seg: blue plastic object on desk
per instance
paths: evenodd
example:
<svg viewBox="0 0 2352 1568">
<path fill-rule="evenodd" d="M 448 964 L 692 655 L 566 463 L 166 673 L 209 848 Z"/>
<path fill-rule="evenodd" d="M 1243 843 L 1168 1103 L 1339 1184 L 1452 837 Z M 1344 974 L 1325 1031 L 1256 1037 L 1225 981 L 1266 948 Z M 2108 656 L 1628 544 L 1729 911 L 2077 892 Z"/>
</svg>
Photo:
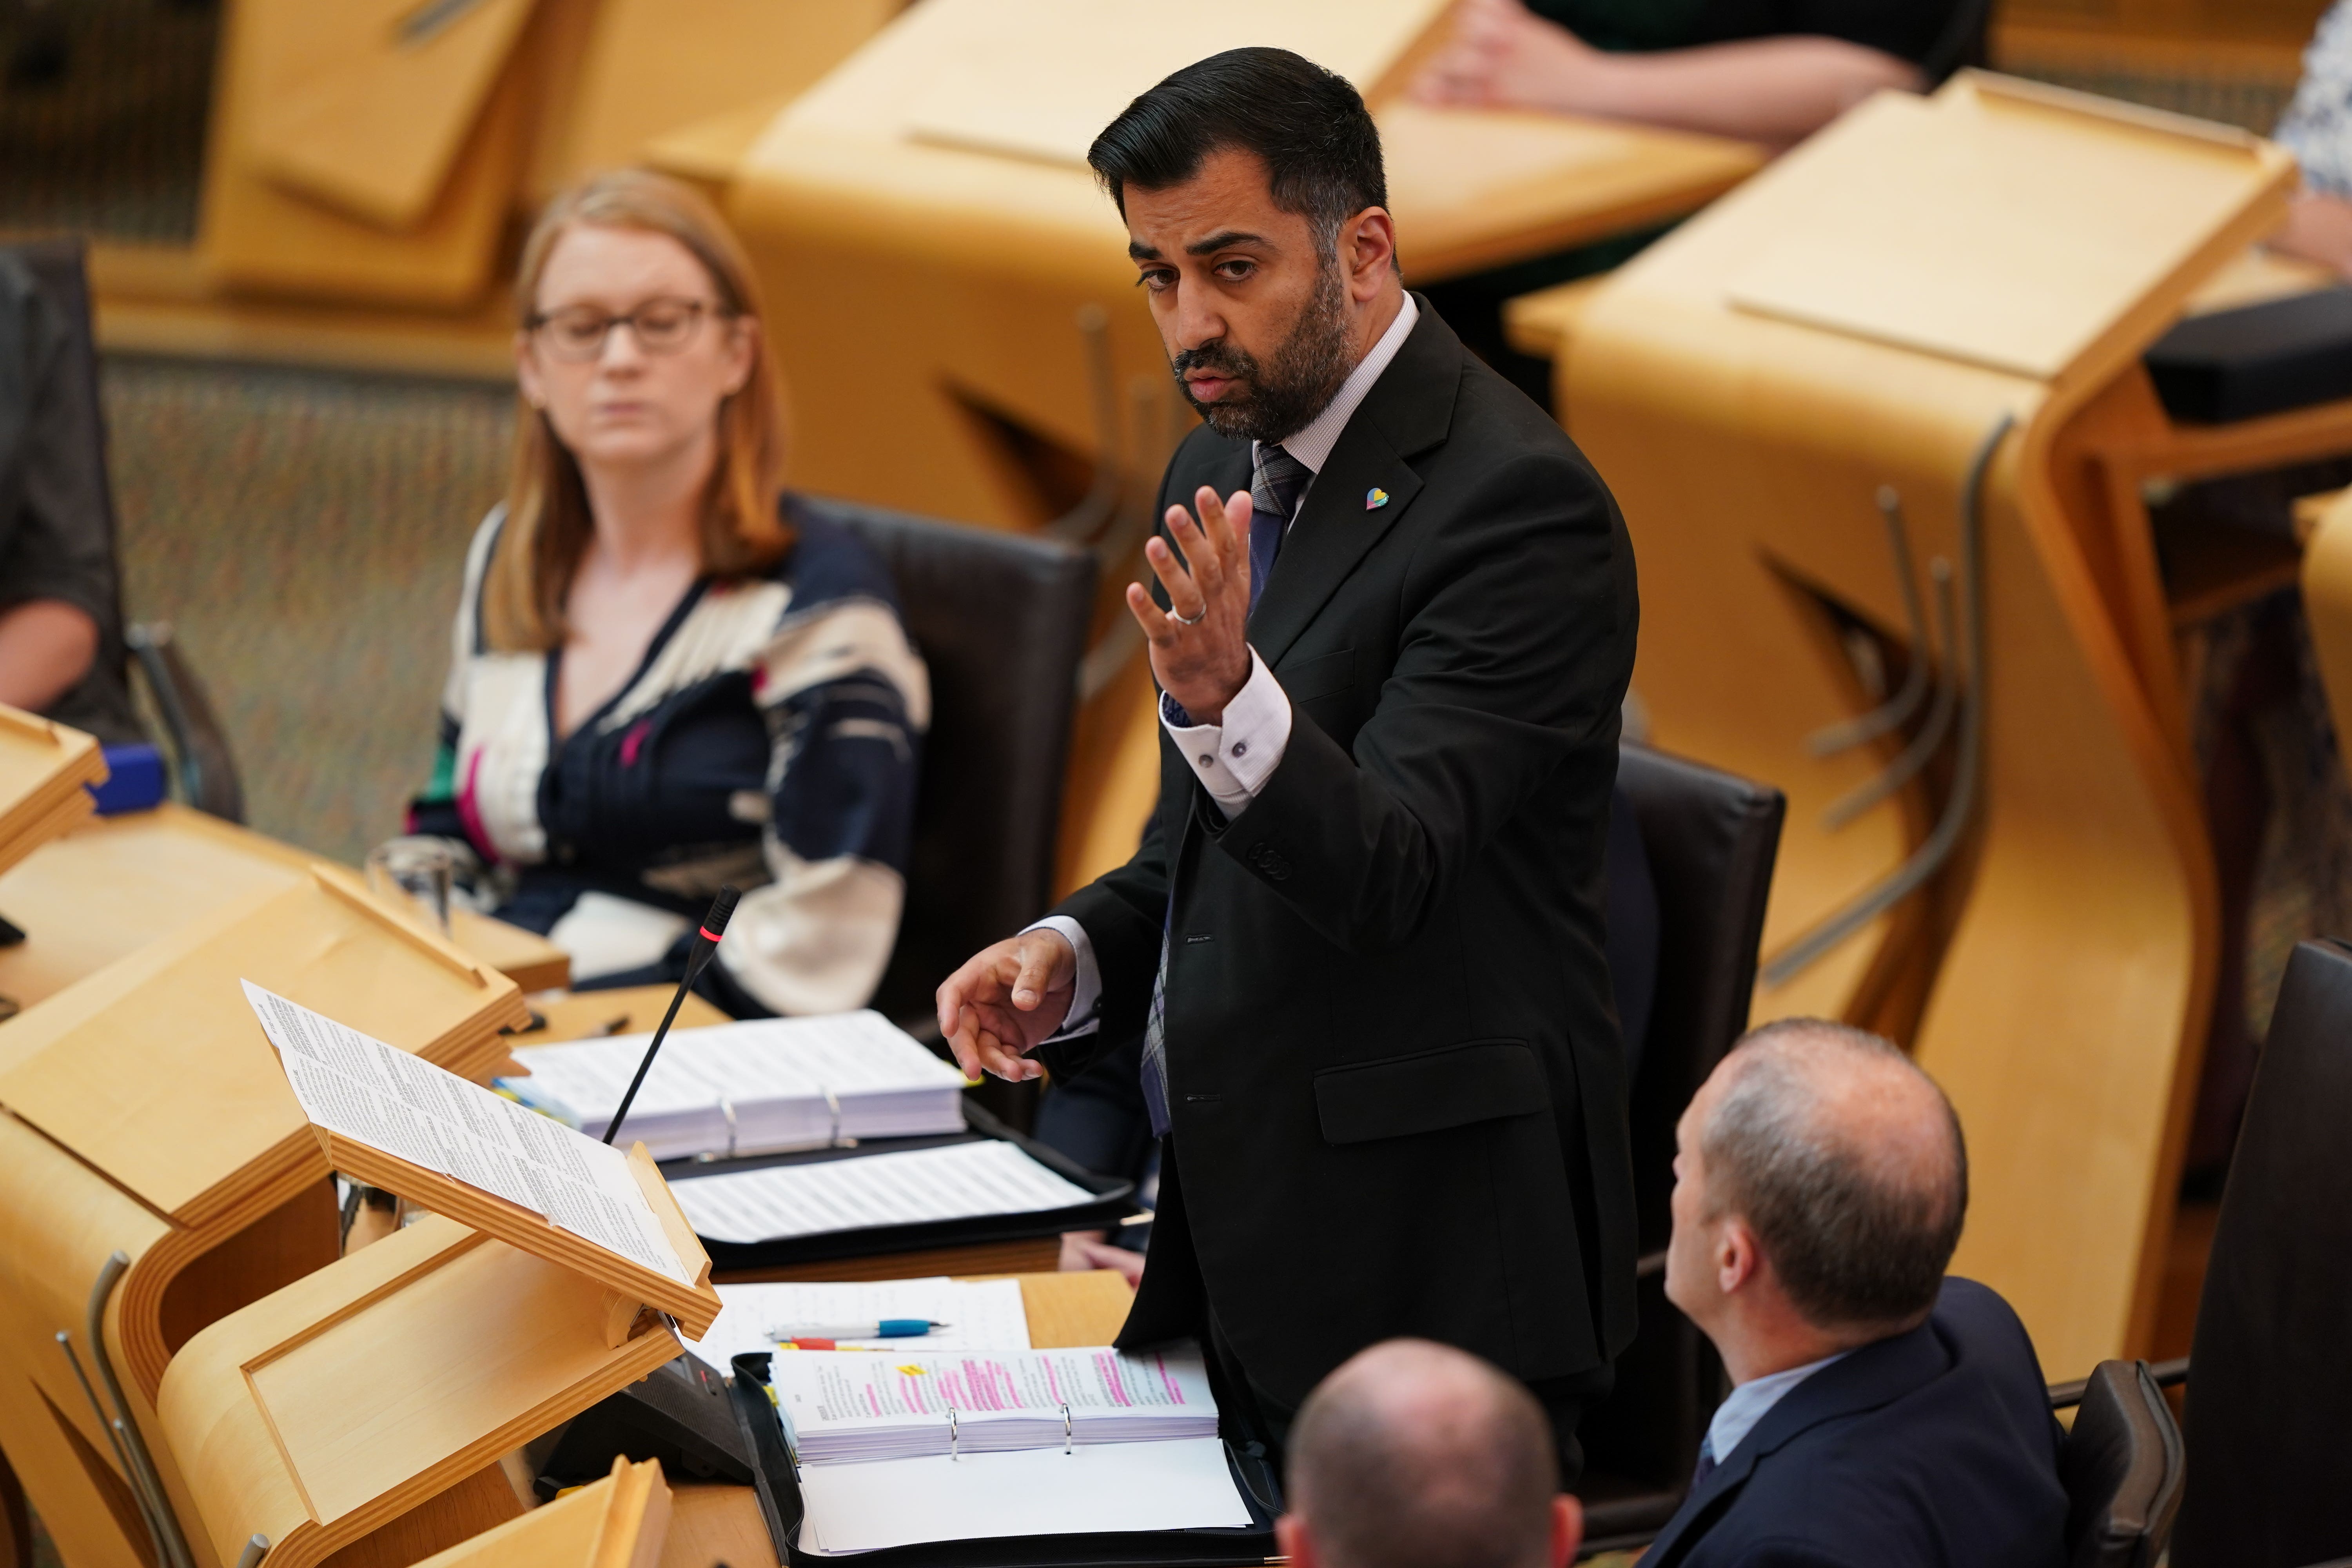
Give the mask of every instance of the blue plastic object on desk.
<svg viewBox="0 0 2352 1568">
<path fill-rule="evenodd" d="M 167 794 L 167 780 L 163 758 L 157 747 L 148 742 L 105 746 L 102 752 L 110 775 L 104 784 L 90 787 L 99 816 L 109 816 L 153 808 L 163 803 Z"/>
</svg>

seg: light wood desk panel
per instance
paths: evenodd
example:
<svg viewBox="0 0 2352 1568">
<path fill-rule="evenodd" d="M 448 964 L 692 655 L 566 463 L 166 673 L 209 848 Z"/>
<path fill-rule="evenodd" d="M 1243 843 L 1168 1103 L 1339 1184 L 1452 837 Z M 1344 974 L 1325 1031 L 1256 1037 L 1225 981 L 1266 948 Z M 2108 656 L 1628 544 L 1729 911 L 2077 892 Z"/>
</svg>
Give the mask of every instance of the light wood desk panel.
<svg viewBox="0 0 2352 1568">
<path fill-rule="evenodd" d="M 1614 274 L 1577 312 L 1559 384 L 1571 431 L 1616 489 L 1642 558 L 1645 615 L 1636 681 L 1662 745 L 1782 786 L 1790 806 L 1766 927 L 1768 960 L 1924 843 L 1953 799 L 1959 755 L 1841 829 L 1824 823 L 1825 808 L 1892 762 L 1903 736 L 1829 758 L 1810 752 L 1807 736 L 1870 707 L 1830 605 L 1899 651 L 1909 624 L 1876 493 L 1897 491 L 1931 624 L 1930 558 L 1954 562 L 1967 589 L 1961 504 L 1972 458 L 2000 418 L 2014 421 L 1982 481 L 1984 664 L 1957 660 L 1982 725 L 1973 804 L 1955 854 L 1927 888 L 1785 984 L 1759 985 L 1757 1016 L 1840 1016 L 1904 1037 L 1958 1108 L 1970 1145 L 1972 1205 L 1956 1269 L 1993 1283 L 2018 1307 L 2053 1377 L 2147 1348 L 2154 1318 L 2216 954 L 2214 875 L 2193 775 L 2090 540 L 2069 433 L 2193 294 L 2278 220 L 2294 174 L 2285 154 L 2246 135 L 1966 74 L 1930 99 L 1875 98 Z M 1994 252 L 2021 258 L 2017 299 L 1983 263 Z M 1843 258 L 1815 275 L 1788 259 L 1827 245 Z M 1972 248 L 1943 243 L 1958 223 L 1984 237 Z"/>
<path fill-rule="evenodd" d="M 255 892 L 292 886 L 318 858 L 291 846 L 171 802 L 152 811 L 94 819 L 0 875 L 0 912 L 27 931 L 26 942 L 0 951 L 0 994 L 27 1006 L 103 966 Z M 569 981 L 569 956 L 541 937 L 466 910 L 452 910 L 454 941 L 530 992 L 561 986 Z"/>
</svg>

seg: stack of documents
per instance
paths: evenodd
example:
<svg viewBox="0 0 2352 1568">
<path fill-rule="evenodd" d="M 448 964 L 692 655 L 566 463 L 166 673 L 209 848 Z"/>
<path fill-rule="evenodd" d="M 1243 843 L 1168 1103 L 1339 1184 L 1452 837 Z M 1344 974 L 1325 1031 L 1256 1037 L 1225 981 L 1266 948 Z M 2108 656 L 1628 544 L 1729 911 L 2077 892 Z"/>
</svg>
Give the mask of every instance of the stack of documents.
<svg viewBox="0 0 2352 1568">
<path fill-rule="evenodd" d="M 970 1351 L 1025 1351 L 1031 1346 L 1021 1283 L 1013 1279 L 966 1281 L 935 1278 L 847 1283 L 752 1283 L 718 1286 L 724 1309 L 700 1339 L 687 1342 L 687 1349 L 720 1373 L 730 1373 L 736 1354 L 773 1352 L 795 1332 L 812 1332 L 818 1326 L 923 1319 L 943 1325 L 919 1338 L 866 1341 L 837 1340 L 840 1349 L 916 1351 L 929 1356 Z"/>
<path fill-rule="evenodd" d="M 1080 1446 L 1215 1438 L 1218 1415 L 1198 1349 L 1131 1356 L 1100 1348 L 961 1354 L 799 1352 L 776 1358 L 772 1384 L 795 1454 L 803 1466 L 1046 1449 L 1069 1452 Z"/>
<path fill-rule="evenodd" d="M 679 1179 L 670 1188 L 697 1234 L 709 1241 L 744 1245 L 845 1231 L 1079 1207 L 1094 1203 L 1097 1196 L 1039 1163 L 1013 1142 L 983 1139 L 938 1147 L 781 1165 L 752 1171 Z"/>
<path fill-rule="evenodd" d="M 87 787 L 103 781 L 108 774 L 101 749 L 94 737 L 0 704 L 0 869 L 5 869 L 43 844 L 75 826 L 94 812 L 94 801 Z"/>
<path fill-rule="evenodd" d="M 700 1154 L 751 1154 L 874 1139 L 962 1132 L 961 1073 L 869 1009 L 839 1016 L 751 1021 L 674 1032 L 669 1036 L 628 1113 L 624 1131 L 659 1161 Z M 593 1137 L 602 1137 L 645 1054 L 650 1035 L 524 1048 L 514 1054 L 530 1076 L 501 1079 L 498 1086 L 517 1100 Z"/>
</svg>

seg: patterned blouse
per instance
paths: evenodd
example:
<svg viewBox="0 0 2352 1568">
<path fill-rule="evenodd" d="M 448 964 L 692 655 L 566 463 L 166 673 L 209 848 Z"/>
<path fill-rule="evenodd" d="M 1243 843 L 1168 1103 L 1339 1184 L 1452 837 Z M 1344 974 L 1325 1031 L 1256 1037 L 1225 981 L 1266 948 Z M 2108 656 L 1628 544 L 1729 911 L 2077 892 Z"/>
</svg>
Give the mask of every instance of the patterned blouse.
<svg viewBox="0 0 2352 1568">
<path fill-rule="evenodd" d="M 2307 187 L 2341 198 L 2352 198 L 2352 3 L 2340 0 L 2326 13 L 2303 57 L 2303 73 L 2293 98 L 2275 128 L 2274 138 L 2296 155 Z"/>
<path fill-rule="evenodd" d="M 887 569 L 859 540 L 836 525 L 799 517 L 785 504 L 798 534 L 792 551 L 762 576 L 729 583 L 704 579 L 686 593 L 621 690 L 559 742 L 554 737 L 553 700 L 562 654 L 493 652 L 481 633 L 480 588 L 503 531 L 503 507 L 484 521 L 468 552 L 433 783 L 411 808 L 411 831 L 463 839 L 510 889 L 497 915 L 549 936 L 573 954 L 575 983 L 640 984 L 678 979 L 696 921 L 723 883 L 745 889 L 705 984 L 734 1015 L 834 1013 L 863 1006 L 877 984 L 897 938 L 929 693 L 926 668 L 903 629 Z"/>
</svg>

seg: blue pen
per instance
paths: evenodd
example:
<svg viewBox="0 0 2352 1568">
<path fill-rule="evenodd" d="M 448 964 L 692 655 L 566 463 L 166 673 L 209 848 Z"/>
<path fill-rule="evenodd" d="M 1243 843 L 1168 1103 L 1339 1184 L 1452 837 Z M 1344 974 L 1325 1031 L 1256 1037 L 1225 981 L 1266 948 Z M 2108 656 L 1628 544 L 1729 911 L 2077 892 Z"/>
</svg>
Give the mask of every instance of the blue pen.
<svg viewBox="0 0 2352 1568">
<path fill-rule="evenodd" d="M 951 1327 L 950 1323 L 920 1319 L 896 1319 L 845 1324 L 806 1326 L 774 1331 L 771 1337 L 777 1342 L 822 1340 L 841 1341 L 858 1341 L 920 1337 L 935 1330 Z"/>
</svg>

